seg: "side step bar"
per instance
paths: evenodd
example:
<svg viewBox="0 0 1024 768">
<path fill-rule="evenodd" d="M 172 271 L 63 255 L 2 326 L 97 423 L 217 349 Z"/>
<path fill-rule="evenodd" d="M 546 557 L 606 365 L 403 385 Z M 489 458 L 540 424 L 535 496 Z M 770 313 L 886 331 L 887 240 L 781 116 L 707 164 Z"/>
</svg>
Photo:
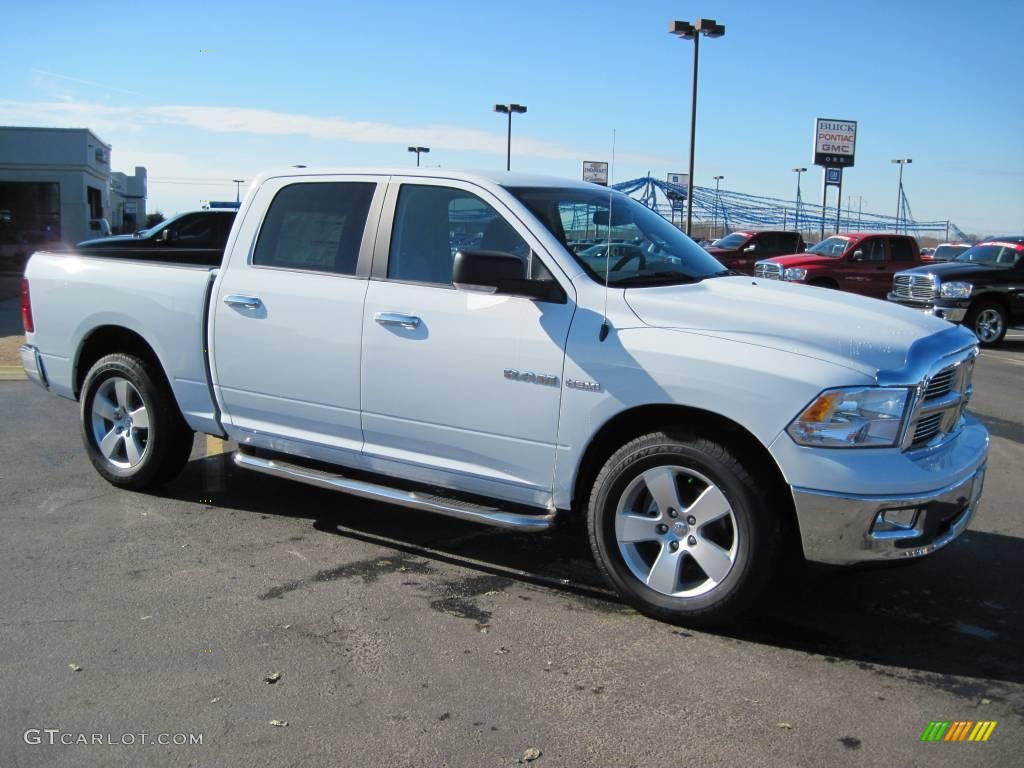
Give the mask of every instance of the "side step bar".
<svg viewBox="0 0 1024 768">
<path fill-rule="evenodd" d="M 234 461 L 237 466 L 284 479 L 296 481 L 365 498 L 436 513 L 464 520 L 498 527 L 530 532 L 544 531 L 552 528 L 555 522 L 556 511 L 535 515 L 510 512 L 456 499 L 439 496 L 417 491 L 409 491 L 345 477 L 341 475 L 278 460 L 259 457 L 237 451 L 234 456 Z"/>
</svg>

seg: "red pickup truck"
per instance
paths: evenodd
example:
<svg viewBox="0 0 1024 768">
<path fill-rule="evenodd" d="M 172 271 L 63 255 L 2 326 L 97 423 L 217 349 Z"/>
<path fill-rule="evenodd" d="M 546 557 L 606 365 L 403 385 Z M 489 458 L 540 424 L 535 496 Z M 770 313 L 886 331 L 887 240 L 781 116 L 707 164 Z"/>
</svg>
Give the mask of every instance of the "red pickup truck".
<svg viewBox="0 0 1024 768">
<path fill-rule="evenodd" d="M 917 241 L 910 236 L 872 233 L 856 233 L 831 236 L 802 253 L 757 261 L 754 272 L 756 277 L 797 282 L 851 292 L 865 296 L 883 299 L 888 295 L 894 273 L 921 264 L 920 251 Z"/>
</svg>

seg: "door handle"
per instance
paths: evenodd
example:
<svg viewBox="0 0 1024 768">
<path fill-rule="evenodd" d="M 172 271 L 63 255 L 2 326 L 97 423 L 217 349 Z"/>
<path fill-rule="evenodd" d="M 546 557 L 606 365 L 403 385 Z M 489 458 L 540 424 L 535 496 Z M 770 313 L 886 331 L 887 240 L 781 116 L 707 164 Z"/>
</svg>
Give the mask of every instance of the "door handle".
<svg viewBox="0 0 1024 768">
<path fill-rule="evenodd" d="M 234 294 L 224 297 L 224 303 L 230 306 L 236 307 L 240 307 L 248 309 L 259 309 L 262 305 L 262 300 L 258 297 Z"/>
<path fill-rule="evenodd" d="M 379 312 L 375 314 L 374 318 L 377 323 L 383 325 L 395 325 L 410 329 L 415 329 L 420 325 L 421 319 L 416 316 L 391 312 Z"/>
</svg>

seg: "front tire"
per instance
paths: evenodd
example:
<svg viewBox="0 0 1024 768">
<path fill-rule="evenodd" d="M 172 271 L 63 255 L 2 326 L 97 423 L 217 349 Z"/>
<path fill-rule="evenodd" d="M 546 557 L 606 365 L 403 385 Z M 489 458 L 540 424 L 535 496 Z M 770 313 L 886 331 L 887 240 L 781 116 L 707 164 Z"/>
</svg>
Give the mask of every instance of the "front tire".
<svg viewBox="0 0 1024 768">
<path fill-rule="evenodd" d="M 971 307 L 964 320 L 964 324 L 976 335 L 981 346 L 988 347 L 999 344 L 1005 336 L 1008 326 L 1008 317 L 1004 308 L 996 302 L 989 301 L 980 303 Z"/>
<path fill-rule="evenodd" d="M 780 519 L 748 472 L 728 446 L 690 433 L 657 433 L 646 434 L 622 447 L 610 457 L 596 479 L 588 510 L 588 528 L 592 550 L 601 570 L 627 603 L 656 618 L 693 626 L 719 624 L 733 620 L 751 606 L 769 578 L 774 563 Z"/>
<path fill-rule="evenodd" d="M 133 355 L 112 354 L 99 359 L 90 370 L 83 384 L 80 410 L 83 441 L 90 460 L 100 475 L 114 486 L 141 491 L 174 478 L 185 465 L 191 452 L 193 433 L 185 423 L 175 402 L 159 374 L 149 363 Z"/>
</svg>

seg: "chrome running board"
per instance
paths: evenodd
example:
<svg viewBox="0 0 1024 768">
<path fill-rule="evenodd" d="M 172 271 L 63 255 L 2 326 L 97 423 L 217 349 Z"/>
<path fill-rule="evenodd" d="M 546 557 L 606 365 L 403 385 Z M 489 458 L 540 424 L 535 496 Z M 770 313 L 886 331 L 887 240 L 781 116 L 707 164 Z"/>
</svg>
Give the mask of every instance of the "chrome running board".
<svg viewBox="0 0 1024 768">
<path fill-rule="evenodd" d="M 234 455 L 234 461 L 237 466 L 280 478 L 295 481 L 330 490 L 338 491 L 365 498 L 436 513 L 472 522 L 529 532 L 543 531 L 552 528 L 555 523 L 556 511 L 536 515 L 516 513 L 419 491 L 409 491 L 377 484 L 278 460 L 259 457 L 237 451 Z"/>
</svg>

